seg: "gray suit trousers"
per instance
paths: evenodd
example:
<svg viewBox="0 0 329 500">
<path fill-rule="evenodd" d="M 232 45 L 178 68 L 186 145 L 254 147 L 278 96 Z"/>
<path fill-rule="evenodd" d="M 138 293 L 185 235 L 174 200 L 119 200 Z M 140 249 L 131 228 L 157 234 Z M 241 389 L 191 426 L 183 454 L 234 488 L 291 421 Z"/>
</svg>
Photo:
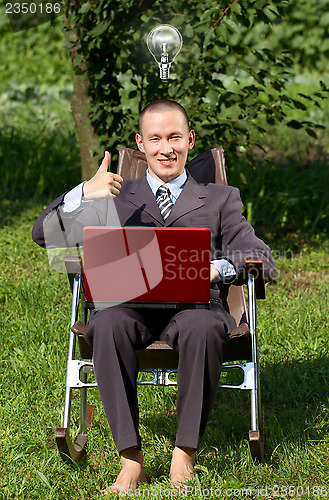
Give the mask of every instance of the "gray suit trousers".
<svg viewBox="0 0 329 500">
<path fill-rule="evenodd" d="M 234 319 L 224 311 L 220 304 L 212 302 L 210 309 L 189 309 L 176 312 L 172 310 L 154 310 L 148 309 L 138 310 L 122 307 L 114 307 L 99 311 L 92 311 L 85 338 L 93 348 L 93 358 L 96 378 L 100 395 L 118 452 L 130 447 L 141 447 L 141 440 L 138 429 L 139 417 L 136 380 L 138 372 L 138 362 L 134 351 L 147 346 L 157 339 L 165 340 L 175 350 L 179 352 L 179 363 L 177 377 L 177 423 L 176 446 L 183 446 L 197 448 L 204 432 L 216 395 L 223 358 L 223 345 L 228 337 L 228 333 L 235 325 Z"/>
</svg>

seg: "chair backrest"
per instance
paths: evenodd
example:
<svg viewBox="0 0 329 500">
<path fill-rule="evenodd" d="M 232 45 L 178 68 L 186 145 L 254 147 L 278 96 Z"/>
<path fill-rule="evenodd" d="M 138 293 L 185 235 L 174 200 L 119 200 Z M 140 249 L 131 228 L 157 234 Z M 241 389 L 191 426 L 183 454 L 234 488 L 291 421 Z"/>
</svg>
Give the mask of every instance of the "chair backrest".
<svg viewBox="0 0 329 500">
<path fill-rule="evenodd" d="M 201 154 L 186 164 L 187 169 L 195 180 L 199 183 L 208 183 L 227 184 L 224 150 L 223 148 L 214 148 Z M 124 178 L 135 179 L 142 177 L 147 169 L 146 155 L 138 150 L 128 148 L 124 148 L 119 151 L 119 155 L 117 173 Z M 227 302 L 231 315 L 236 319 L 237 326 L 246 321 L 246 306 L 243 288 L 242 286 L 230 286 L 228 289 Z"/>
<path fill-rule="evenodd" d="M 214 148 L 201 154 L 186 164 L 187 169 L 195 180 L 199 183 L 209 183 L 227 184 L 227 180 L 225 168 L 225 160 L 223 148 Z M 146 155 L 138 150 L 128 148 L 124 148 L 119 151 L 119 155 L 117 173 L 124 178 L 135 179 L 139 178 L 144 174 L 147 169 Z"/>
</svg>

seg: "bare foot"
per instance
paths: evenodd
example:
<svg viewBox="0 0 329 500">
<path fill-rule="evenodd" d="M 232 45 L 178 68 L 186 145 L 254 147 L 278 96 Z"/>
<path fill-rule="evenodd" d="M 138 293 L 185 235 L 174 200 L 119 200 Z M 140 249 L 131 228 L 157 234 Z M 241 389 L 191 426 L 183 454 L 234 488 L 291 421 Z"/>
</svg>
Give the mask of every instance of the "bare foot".
<svg viewBox="0 0 329 500">
<path fill-rule="evenodd" d="M 179 490 L 183 485 L 189 481 L 194 480 L 194 465 L 196 457 L 196 451 L 194 448 L 182 447 L 175 447 L 173 451 L 170 472 L 172 485 Z"/>
<path fill-rule="evenodd" d="M 117 493 L 121 496 L 125 496 L 127 493 L 131 493 L 136 490 L 138 482 L 146 482 L 147 480 L 144 472 L 143 463 L 143 456 L 140 450 L 134 447 L 128 448 L 122 451 L 120 455 L 122 468 L 115 482 L 109 487 L 102 491 L 103 496 L 107 495 L 110 493 Z"/>
</svg>

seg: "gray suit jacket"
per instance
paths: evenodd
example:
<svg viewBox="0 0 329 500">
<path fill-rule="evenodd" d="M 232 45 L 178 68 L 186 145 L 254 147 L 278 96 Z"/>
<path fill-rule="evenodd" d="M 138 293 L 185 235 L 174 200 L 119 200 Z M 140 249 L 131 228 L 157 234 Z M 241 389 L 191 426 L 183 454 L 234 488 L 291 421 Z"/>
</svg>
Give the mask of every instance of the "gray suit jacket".
<svg viewBox="0 0 329 500">
<path fill-rule="evenodd" d="M 169 216 L 164 223 L 153 194 L 149 186 L 145 174 L 142 178 L 135 180 L 124 179 L 120 194 L 113 200 L 94 200 L 82 210 L 68 217 L 61 215 L 59 207 L 63 201 L 65 194 L 54 200 L 38 218 L 33 228 L 32 233 L 33 240 L 42 247 L 52 247 L 75 246 L 82 243 L 82 227 L 93 225 L 110 226 L 189 227 L 208 227 L 211 231 L 211 259 L 226 258 L 233 263 L 237 271 L 237 277 L 233 284 L 240 284 L 245 281 L 244 270 L 244 264 L 247 257 L 263 258 L 265 279 L 268 281 L 274 277 L 275 269 L 275 264 L 268 246 L 256 236 L 254 230 L 242 214 L 243 205 L 239 194 L 239 190 L 230 186 L 215 184 L 198 184 L 188 173 L 188 179 Z"/>
</svg>

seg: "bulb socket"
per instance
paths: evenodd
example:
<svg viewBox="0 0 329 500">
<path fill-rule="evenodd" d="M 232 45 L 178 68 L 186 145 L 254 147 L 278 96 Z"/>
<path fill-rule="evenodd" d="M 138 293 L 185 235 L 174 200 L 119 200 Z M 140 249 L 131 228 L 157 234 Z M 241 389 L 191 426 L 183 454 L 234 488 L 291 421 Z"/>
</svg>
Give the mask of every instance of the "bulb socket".
<svg viewBox="0 0 329 500">
<path fill-rule="evenodd" d="M 165 80 L 169 79 L 170 73 L 170 68 L 168 67 L 160 67 L 160 78 L 161 80 Z"/>
</svg>

